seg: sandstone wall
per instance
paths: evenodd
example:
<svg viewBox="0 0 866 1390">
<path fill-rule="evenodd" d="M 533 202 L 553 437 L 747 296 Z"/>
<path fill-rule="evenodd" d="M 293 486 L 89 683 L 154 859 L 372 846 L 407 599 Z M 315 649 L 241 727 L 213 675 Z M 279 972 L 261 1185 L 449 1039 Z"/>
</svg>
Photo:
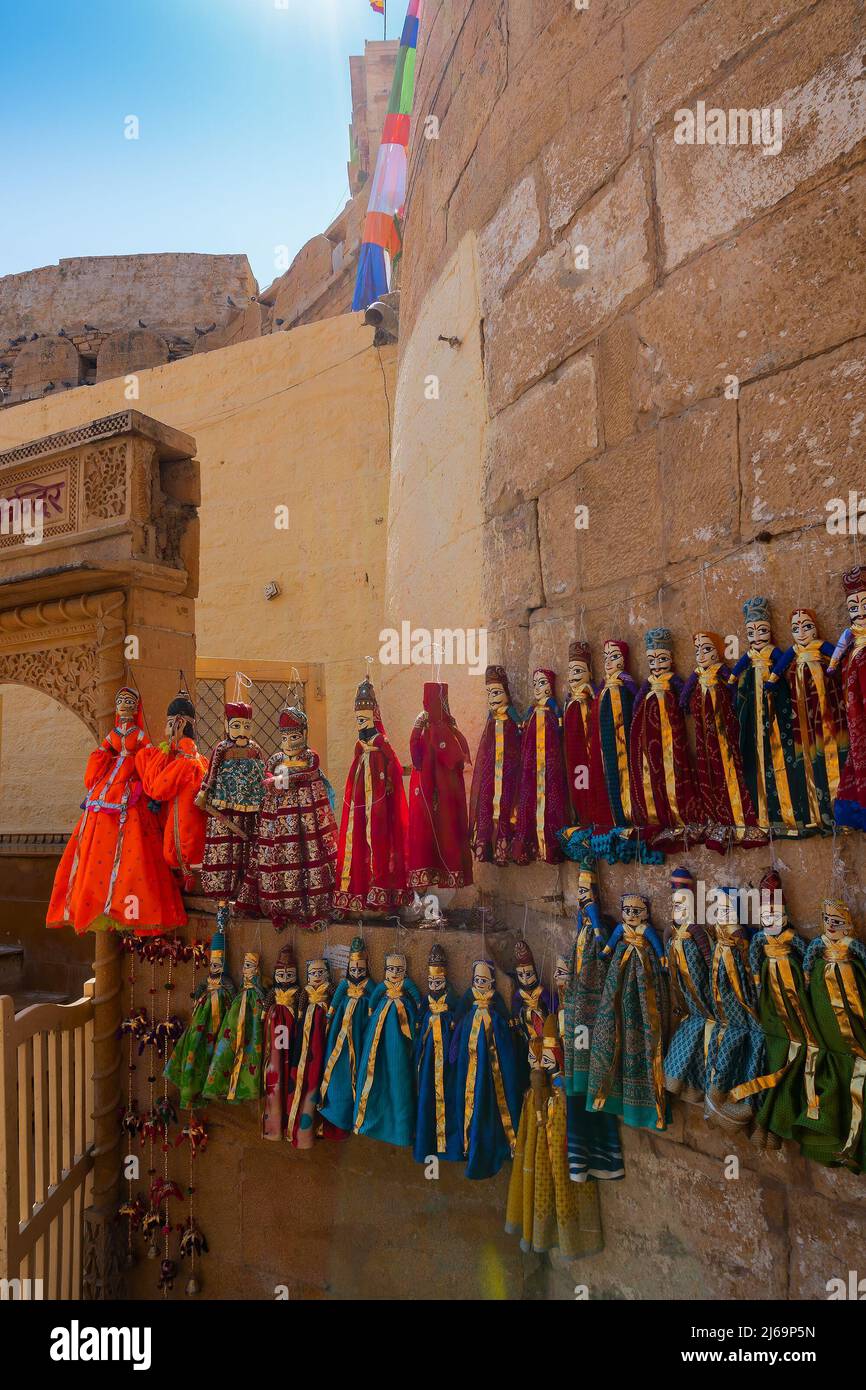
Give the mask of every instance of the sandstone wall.
<svg viewBox="0 0 866 1390">
<path fill-rule="evenodd" d="M 778 639 L 786 645 L 788 610 L 800 601 L 817 609 L 826 636 L 834 638 L 845 621 L 839 574 L 855 560 L 854 542 L 826 532 L 824 502 L 862 484 L 859 444 L 865 378 L 864 200 L 863 13 L 855 0 L 744 2 L 737 0 L 591 0 L 583 11 L 561 0 L 429 0 L 422 30 L 407 213 L 386 606 L 390 619 L 489 626 L 491 659 L 506 663 L 519 704 L 527 703 L 530 670 L 539 663 L 565 673 L 568 643 L 583 623 L 597 653 L 603 636 L 623 636 L 633 643 L 632 673 L 644 678 L 643 632 L 661 619 L 675 631 L 678 669 L 690 670 L 690 633 L 699 623 L 742 636 L 741 600 L 758 592 L 772 598 Z M 609 1243 L 596 1275 L 613 1296 L 646 1297 L 662 1282 L 678 1296 L 818 1297 L 862 1241 L 864 1183 L 803 1163 L 795 1153 L 759 1159 L 745 1141 L 720 1140 L 680 1107 L 668 1137 L 626 1135 L 629 1179 L 604 1194 Z M 542 867 L 480 872 L 480 891 L 515 928 L 526 922 L 539 950 L 569 940 L 574 906 L 575 869 Z M 674 111 L 701 101 L 718 108 L 779 108 L 784 115 L 782 151 L 674 143 Z M 776 845 L 794 921 L 809 935 L 831 876 L 832 845 L 815 841 Z M 624 884 L 650 892 L 659 922 L 669 914 L 668 871 L 601 868 L 603 907 L 613 915 Z M 757 881 L 766 864 L 696 852 L 683 858 L 708 883 Z M 484 688 L 464 672 L 444 672 L 456 693 L 451 705 L 472 742 L 483 720 Z M 846 837 L 837 844 L 843 886 L 866 921 L 863 839 Z M 453 504 L 451 492 L 480 498 L 480 515 L 462 514 L 440 532 L 438 520 Z M 458 319 L 448 285 L 458 266 L 467 276 Z M 722 1155 L 741 1158 L 740 1182 L 722 1179 Z M 427 495 L 438 456 L 443 486 L 433 507 Z M 472 540 L 455 564 L 456 542 L 468 520 Z M 424 398 L 428 374 L 441 376 L 438 399 Z M 439 117 L 438 140 L 423 135 L 427 114 Z M 589 529 L 575 530 L 575 508 L 589 508 Z M 400 671 L 393 685 L 406 690 L 414 677 Z M 449 350 L 439 335 L 460 337 Z"/>
</svg>

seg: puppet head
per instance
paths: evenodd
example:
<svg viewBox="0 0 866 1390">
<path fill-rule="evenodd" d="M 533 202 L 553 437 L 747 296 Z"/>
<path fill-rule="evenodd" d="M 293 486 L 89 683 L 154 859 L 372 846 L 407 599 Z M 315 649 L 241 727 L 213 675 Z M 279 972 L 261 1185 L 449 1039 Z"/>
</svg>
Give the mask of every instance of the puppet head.
<svg viewBox="0 0 866 1390">
<path fill-rule="evenodd" d="M 225 934 L 218 930 L 213 933 L 210 945 L 210 954 L 208 972 L 208 976 L 213 988 L 217 988 L 221 983 L 226 967 Z"/>
<path fill-rule="evenodd" d="M 350 952 L 347 967 L 347 978 L 354 983 L 359 983 L 368 977 L 368 959 L 366 947 L 363 938 L 358 936 L 353 939 L 350 948 Z"/>
<path fill-rule="evenodd" d="M 554 963 L 553 978 L 554 989 L 561 998 L 570 981 L 571 971 L 568 959 L 563 954 L 556 954 Z"/>
<path fill-rule="evenodd" d="M 140 694 L 134 688 L 124 686 L 117 691 L 115 697 L 115 709 L 117 720 L 119 725 L 138 722 L 140 717 Z"/>
<path fill-rule="evenodd" d="M 433 943 L 428 959 L 428 993 L 432 995 L 441 995 L 446 989 L 446 958 L 444 950 L 439 943 Z"/>
<path fill-rule="evenodd" d="M 855 928 L 852 914 L 846 903 L 840 899 L 826 898 L 822 904 L 822 916 L 821 921 L 822 933 L 833 941 L 837 941 L 855 936 Z"/>
<path fill-rule="evenodd" d="M 274 987 L 282 989 L 289 988 L 296 985 L 298 980 L 298 971 L 293 951 L 291 945 L 285 945 L 280 949 L 274 969 Z"/>
<path fill-rule="evenodd" d="M 170 744 L 180 738 L 194 738 L 195 707 L 188 691 L 182 683 L 176 696 L 168 705 L 167 712 L 166 736 Z"/>
<path fill-rule="evenodd" d="M 568 681 L 571 694 L 576 697 L 592 680 L 591 661 L 591 652 L 588 642 L 576 640 L 570 643 L 568 654 Z"/>
<path fill-rule="evenodd" d="M 665 627 L 659 627 L 648 630 L 645 634 L 644 640 L 650 676 L 661 676 L 673 670 L 673 633 Z"/>
<path fill-rule="evenodd" d="M 281 751 L 296 756 L 304 751 L 307 746 L 307 718 L 303 710 L 299 706 L 285 707 L 279 714 L 280 742 Z"/>
<path fill-rule="evenodd" d="M 474 960 L 472 967 L 472 985 L 474 989 L 482 993 L 491 993 L 495 988 L 495 968 L 492 961 L 482 958 Z"/>
<path fill-rule="evenodd" d="M 772 868 L 765 872 L 760 881 L 760 897 L 759 916 L 761 929 L 768 935 L 774 936 L 779 934 L 787 924 L 787 915 L 783 899 L 781 877 L 776 869 Z"/>
<path fill-rule="evenodd" d="M 526 990 L 533 990 L 538 984 L 538 976 L 533 954 L 527 942 L 519 938 L 515 943 L 514 953 L 515 967 L 515 977 L 519 987 Z"/>
<path fill-rule="evenodd" d="M 248 745 L 252 735 L 253 721 L 253 713 L 252 706 L 246 703 L 237 701 L 226 703 L 224 708 L 226 732 L 229 739 L 237 745 L 242 747 Z"/>
<path fill-rule="evenodd" d="M 407 965 L 405 954 L 397 951 L 390 951 L 386 954 L 384 975 L 386 983 L 393 986 L 401 984 L 406 977 Z"/>
<path fill-rule="evenodd" d="M 511 703 L 511 699 L 507 675 L 504 667 L 495 665 L 488 665 L 485 672 L 485 681 L 488 709 L 493 712 L 507 709 Z"/>
<path fill-rule="evenodd" d="M 543 668 L 537 668 L 533 671 L 532 678 L 533 698 L 536 705 L 542 705 L 548 700 L 555 697 L 555 689 L 556 677 L 554 672 Z"/>
<path fill-rule="evenodd" d="M 714 893 L 714 902 L 708 910 L 708 919 L 715 928 L 717 937 L 731 939 L 740 929 L 740 889 L 729 885 L 715 888 Z"/>
<path fill-rule="evenodd" d="M 761 650 L 772 645 L 772 631 L 769 599 L 757 596 L 746 600 L 742 607 L 745 620 L 745 631 L 751 648 Z"/>
<path fill-rule="evenodd" d="M 800 646 L 805 646 L 819 638 L 819 633 L 817 616 L 813 609 L 798 608 L 791 611 L 791 632 L 794 643 Z"/>
<path fill-rule="evenodd" d="M 720 663 L 723 659 L 724 651 L 724 641 L 719 633 L 708 631 L 698 631 L 693 634 L 696 667 L 700 670 L 705 670 Z"/>
<path fill-rule="evenodd" d="M 690 925 L 694 919 L 695 909 L 695 881 L 690 871 L 682 865 L 672 869 L 670 877 L 672 900 L 672 919 L 675 925 L 680 926 Z"/>
<path fill-rule="evenodd" d="M 327 960 L 323 957 L 314 957 L 306 962 L 306 984 L 314 989 L 330 982 L 330 972 Z"/>
<path fill-rule="evenodd" d="M 610 679 L 625 671 L 628 659 L 629 651 L 628 643 L 615 639 L 607 638 L 603 644 L 603 665 L 605 677 Z"/>
<path fill-rule="evenodd" d="M 621 917 L 623 925 L 632 929 L 648 925 L 649 921 L 649 900 L 643 895 L 636 893 L 624 893 L 621 898 Z"/>
<path fill-rule="evenodd" d="M 866 621 L 866 566 L 858 565 L 842 575 L 842 581 L 846 599 L 846 604 L 851 622 L 861 623 Z"/>
<path fill-rule="evenodd" d="M 564 1057 L 557 1015 L 551 1014 L 544 1020 L 542 1035 L 541 1068 L 550 1073 L 558 1073 L 563 1069 Z"/>
<path fill-rule="evenodd" d="M 373 685 L 366 677 L 357 688 L 354 704 L 357 725 L 360 733 L 369 737 L 369 731 L 376 731 L 377 720 L 381 719 L 378 704 Z"/>
<path fill-rule="evenodd" d="M 577 899 L 580 907 L 584 907 L 597 900 L 597 876 L 595 870 L 591 868 L 581 868 L 578 875 Z"/>
<path fill-rule="evenodd" d="M 244 987 L 248 987 L 259 983 L 259 973 L 260 957 L 258 952 L 246 952 L 243 959 L 242 978 Z"/>
</svg>

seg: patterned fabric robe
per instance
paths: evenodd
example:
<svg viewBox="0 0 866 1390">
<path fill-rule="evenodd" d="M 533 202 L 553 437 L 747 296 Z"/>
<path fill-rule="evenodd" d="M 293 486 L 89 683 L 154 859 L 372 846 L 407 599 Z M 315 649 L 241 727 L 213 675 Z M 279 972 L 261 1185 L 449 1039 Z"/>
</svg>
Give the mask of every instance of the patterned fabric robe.
<svg viewBox="0 0 866 1390">
<path fill-rule="evenodd" d="M 801 1120 L 816 1121 L 820 1118 L 816 1086 L 816 1074 L 819 1050 L 819 1035 L 805 983 L 802 966 L 807 943 L 789 926 L 775 935 L 758 930 L 749 946 L 750 965 L 758 994 L 759 1015 L 765 1039 L 767 1072 L 752 1083 L 759 1105 L 753 1139 L 762 1146 L 779 1147 L 782 1139 L 793 1139 Z"/>
<path fill-rule="evenodd" d="M 866 1127 L 864 1123 L 864 1089 L 866 1085 L 866 949 L 861 942 L 849 936 L 836 941 L 822 935 L 810 943 L 803 962 L 810 1000 L 822 1044 L 817 1067 L 817 1082 L 820 1128 L 806 1130 L 801 1121 L 797 1134 L 803 1154 L 825 1164 L 844 1164 L 862 1173 L 866 1170 Z"/>
<path fill-rule="evenodd" d="M 701 818 L 704 824 L 704 841 L 709 848 L 724 854 L 731 844 L 739 848 L 764 847 L 768 841 L 767 833 L 759 828 L 743 768 L 739 742 L 739 725 L 735 711 L 731 671 L 723 662 L 706 669 L 697 669 L 686 682 L 681 698 L 682 708 L 692 715 L 695 731 L 697 790 L 701 805 Z"/>
<path fill-rule="evenodd" d="M 722 1127 L 734 1130 L 747 1126 L 755 1115 L 756 1103 L 749 1084 L 766 1072 L 765 1043 L 757 1011 L 757 996 L 748 960 L 749 943 L 745 933 L 720 923 L 716 928 L 716 937 L 711 966 L 711 982 L 715 1023 L 711 1032 L 707 1050 L 706 1114 Z"/>
<path fill-rule="evenodd" d="M 567 788 L 571 811 L 571 825 L 585 827 L 592 825 L 592 806 L 589 785 L 590 745 L 592 707 L 595 695 L 594 687 L 586 681 L 577 697 L 570 694 L 563 707 L 563 738 Z"/>
<path fill-rule="evenodd" d="M 666 852 L 674 848 L 701 842 L 703 837 L 702 810 L 693 780 L 685 721 L 679 704 L 684 682 L 672 672 L 659 677 L 652 676 L 640 689 L 634 704 L 630 733 L 630 771 L 633 820 L 643 839 Z"/>
<path fill-rule="evenodd" d="M 568 804 L 564 771 L 560 712 L 555 700 L 551 698 L 527 712 L 521 739 L 521 763 L 516 830 L 512 844 L 512 859 L 519 864 L 525 864 L 537 859 L 547 863 L 558 863 L 564 859 L 557 833 L 565 828 L 568 817 Z"/>
<path fill-rule="evenodd" d="M 179 1089 L 179 1107 L 187 1108 L 202 1104 L 202 1094 L 207 1078 L 215 1046 L 227 1011 L 234 995 L 234 987 L 227 975 L 218 980 L 208 980 L 197 994 L 194 1002 L 189 1026 L 178 1040 L 164 1070 L 164 1076 Z"/>
<path fill-rule="evenodd" d="M 866 830 L 866 622 L 855 624 L 843 634 L 837 649 L 845 643 L 847 650 L 843 672 L 844 698 L 849 737 L 849 752 L 840 778 L 834 810 L 836 824 Z"/>
<path fill-rule="evenodd" d="M 291 1067 L 292 1081 L 292 1099 L 286 1126 L 286 1134 L 294 1147 L 305 1151 L 314 1145 L 317 1109 L 320 1098 L 320 1089 L 326 1062 L 327 1023 L 331 985 L 326 981 L 316 986 L 309 984 L 302 990 L 296 1032 L 296 1047 Z"/>
<path fill-rule="evenodd" d="M 202 1094 L 206 1100 L 223 1100 L 229 1102 L 240 1102 L 259 1099 L 261 1090 L 262 1068 L 264 994 L 258 975 L 253 982 L 243 986 L 232 1002 L 225 1015 Z"/>
<path fill-rule="evenodd" d="M 201 876 L 202 894 L 215 900 L 234 901 L 241 889 L 249 863 L 256 827 L 256 819 L 265 793 L 265 776 L 264 755 L 260 747 L 252 741 L 245 747 L 238 747 L 230 740 L 224 740 L 214 749 L 202 788 L 207 805 L 220 814 L 208 814 Z"/>
<path fill-rule="evenodd" d="M 620 1116 L 631 1127 L 665 1130 L 670 1115 L 664 1087 L 663 1056 L 669 1034 L 670 1016 L 669 986 L 661 944 L 653 927 L 645 926 L 634 930 L 621 924 L 614 929 L 605 951 L 611 958 L 592 1036 L 588 1081 L 587 1102 L 593 1109 Z"/>
<path fill-rule="evenodd" d="M 417 1107 L 415 1074 L 413 1053 L 421 1003 L 420 993 L 414 983 L 407 978 L 395 986 L 384 982 L 375 986 L 370 999 L 370 1021 L 365 1035 L 358 1071 L 358 1093 L 354 1117 L 354 1133 L 401 1146 L 409 1146 L 413 1143 Z"/>
<path fill-rule="evenodd" d="M 629 828 L 632 824 L 631 787 L 629 768 L 629 753 L 632 713 L 637 687 L 630 675 L 621 672 L 617 677 L 606 680 L 599 688 L 592 708 L 590 728 L 590 762 L 589 787 L 593 826 L 596 833 L 608 832 L 615 827 Z"/>
<path fill-rule="evenodd" d="M 498 991 L 482 991 L 472 987 L 463 997 L 456 1017 L 450 1056 L 454 1069 L 454 1081 L 458 1118 L 457 1131 L 450 1157 L 466 1159 L 466 1176 L 471 1179 L 493 1177 L 513 1152 L 522 1101 L 519 1083 L 514 1036 L 504 1001 Z"/>
<path fill-rule="evenodd" d="M 740 727 L 740 748 L 745 776 L 759 825 L 779 836 L 804 836 L 815 832 L 809 826 L 809 812 L 802 755 L 798 758 L 795 746 L 790 691 L 785 682 L 772 684 L 772 697 L 769 701 L 765 690 L 771 671 L 783 655 L 777 647 L 751 648 L 734 667 L 733 674 L 738 681 L 737 710 Z"/>
<path fill-rule="evenodd" d="M 519 717 L 513 706 L 488 714 L 476 754 L 470 794 L 469 829 L 472 850 L 476 860 L 504 865 L 508 863 L 517 814 L 517 796 L 520 772 L 521 742 Z"/>
<path fill-rule="evenodd" d="M 278 986 L 267 996 L 263 1022 L 263 1096 L 262 1137 L 269 1140 L 281 1140 L 287 1138 L 287 1125 L 294 1089 L 294 1078 L 292 1074 L 292 1060 L 295 1052 L 300 986 L 296 984 L 291 986 Z"/>
<path fill-rule="evenodd" d="M 326 1052 L 327 1056 L 320 1092 L 320 1111 L 335 1132 L 329 1137 L 345 1137 L 352 1131 L 357 1091 L 359 1065 L 369 1021 L 369 1005 L 374 986 L 373 981 L 368 977 L 357 983 L 346 978 L 338 982 L 330 1007 Z"/>
<path fill-rule="evenodd" d="M 774 675 L 787 678 L 790 689 L 796 761 L 802 760 L 806 786 L 809 825 L 819 828 L 824 833 L 833 833 L 833 802 L 838 792 L 840 777 L 848 751 L 848 738 L 843 700 L 835 678 L 827 675 L 827 665 L 834 652 L 830 643 L 817 639 L 807 644 L 795 644 L 782 654 L 773 667 Z"/>
<path fill-rule="evenodd" d="M 450 1052 L 451 1039 L 458 996 L 447 983 L 445 990 L 437 995 L 427 994 L 415 1046 L 415 1059 L 418 1099 L 413 1153 L 417 1162 L 424 1163 L 432 1154 L 442 1158 L 453 1158 L 460 1119 L 457 1109 Z"/>
<path fill-rule="evenodd" d="M 578 911 L 578 930 L 571 958 L 569 975 L 564 994 L 561 1029 L 564 1052 L 564 1088 L 566 1097 L 569 1174 L 572 1181 L 613 1180 L 624 1177 L 623 1159 L 616 1116 L 586 1109 L 586 1099 L 591 1037 L 603 991 L 609 961 L 604 953 L 608 933 L 597 903 L 591 902 Z"/>
<path fill-rule="evenodd" d="M 710 981 L 711 945 L 706 930 L 700 925 L 674 926 L 668 942 L 667 955 L 671 986 L 674 1030 L 664 1060 L 665 1086 L 670 1093 L 691 1104 L 704 1103 L 706 1084 L 706 1058 L 709 1039 L 714 1021 L 712 995 Z"/>
</svg>

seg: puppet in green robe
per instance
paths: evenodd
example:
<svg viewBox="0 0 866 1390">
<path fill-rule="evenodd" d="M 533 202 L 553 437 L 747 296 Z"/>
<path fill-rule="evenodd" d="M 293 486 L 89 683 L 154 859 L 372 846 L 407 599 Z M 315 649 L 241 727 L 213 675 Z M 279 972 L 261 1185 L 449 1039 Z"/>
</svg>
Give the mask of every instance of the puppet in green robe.
<svg viewBox="0 0 866 1390">
<path fill-rule="evenodd" d="M 329 1010 L 325 1068 L 320 1090 L 319 1111 L 332 1127 L 328 1134 L 329 1138 L 342 1138 L 351 1133 L 357 1092 L 358 1070 L 363 1043 L 369 1022 L 369 1003 L 374 985 L 368 974 L 368 958 L 365 943 L 361 937 L 355 937 L 351 944 L 346 976 L 337 985 Z"/>
<path fill-rule="evenodd" d="M 822 907 L 822 934 L 810 943 L 803 962 L 808 991 L 822 1046 L 817 1063 L 817 1087 L 821 1134 L 799 1125 L 797 1134 L 803 1154 L 825 1164 L 844 1164 L 860 1172 L 866 1171 L 866 1136 L 864 1132 L 864 1087 L 866 1083 L 866 948 L 855 937 L 852 915 L 844 902 L 828 898 Z"/>
<path fill-rule="evenodd" d="M 179 1039 L 165 1068 L 164 1076 L 179 1089 L 179 1106 L 186 1108 L 202 1103 L 202 1092 L 206 1082 L 215 1046 L 224 1017 L 234 995 L 234 987 L 227 970 L 224 933 L 219 929 L 212 936 L 208 978 L 195 997 L 192 1014 L 189 1026 Z"/>
<path fill-rule="evenodd" d="M 261 1090 L 263 1035 L 263 1015 L 265 996 L 259 973 L 259 953 L 248 952 L 244 956 L 242 986 L 226 1013 L 203 1091 L 204 1099 L 237 1102 L 259 1099 Z"/>
</svg>

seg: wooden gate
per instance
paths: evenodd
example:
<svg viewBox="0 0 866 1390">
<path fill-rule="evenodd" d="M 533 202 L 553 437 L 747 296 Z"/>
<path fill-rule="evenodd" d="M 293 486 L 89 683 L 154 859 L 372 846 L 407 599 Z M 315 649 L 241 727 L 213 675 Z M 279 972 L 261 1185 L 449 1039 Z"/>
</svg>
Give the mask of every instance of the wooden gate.
<svg viewBox="0 0 866 1390">
<path fill-rule="evenodd" d="M 0 995 L 0 1278 L 7 1281 L 2 1296 L 76 1300 L 81 1297 L 83 1212 L 89 1203 L 93 1162 L 93 1076 L 94 980 L 86 983 L 83 997 L 71 1005 L 37 1004 L 15 1015 L 12 997 Z"/>
</svg>

